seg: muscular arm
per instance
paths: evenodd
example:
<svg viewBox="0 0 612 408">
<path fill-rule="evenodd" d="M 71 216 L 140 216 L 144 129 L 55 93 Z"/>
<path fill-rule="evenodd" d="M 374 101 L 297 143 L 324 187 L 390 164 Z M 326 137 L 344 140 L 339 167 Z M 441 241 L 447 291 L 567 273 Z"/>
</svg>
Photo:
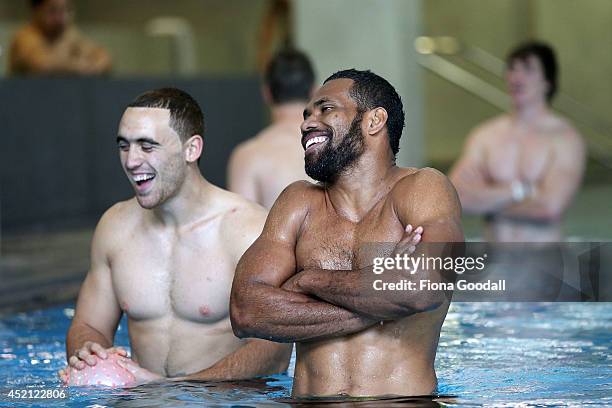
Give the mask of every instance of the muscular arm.
<svg viewBox="0 0 612 408">
<path fill-rule="evenodd" d="M 573 132 L 562 136 L 564 140 L 559 140 L 555 146 L 552 162 L 542 180 L 536 187 L 536 194 L 523 201 L 510 206 L 502 211 L 500 215 L 510 218 L 527 219 L 546 221 L 558 221 L 570 203 L 580 184 L 584 171 L 586 153 L 584 143 L 579 135 Z"/>
<path fill-rule="evenodd" d="M 406 291 L 377 291 L 373 289 L 373 282 L 378 279 L 388 282 L 397 282 L 404 279 L 417 283 L 424 278 L 436 283 L 443 279 L 438 271 L 425 269 L 418 270 L 412 275 L 407 270 L 387 270 L 381 275 L 374 274 L 372 265 L 358 270 L 347 271 L 307 270 L 301 272 L 295 283 L 301 290 L 334 304 L 378 320 L 392 320 L 436 308 L 445 301 L 445 294 L 441 291 L 410 290 Z M 460 207 L 453 188 L 444 176 L 432 170 L 422 170 L 417 174 L 409 176 L 399 182 L 393 191 L 396 213 L 402 225 L 412 224 L 422 226 L 424 231 L 418 253 L 426 256 L 450 256 L 449 247 L 444 248 L 442 244 L 426 245 L 431 243 L 463 242 L 463 236 L 460 224 Z"/>
<path fill-rule="evenodd" d="M 287 370 L 293 346 L 292 344 L 278 344 L 266 340 L 250 339 L 246 344 L 208 368 L 181 378 L 175 378 L 176 381 L 187 380 L 214 381 L 237 380 L 247 379 L 259 376 L 268 375 L 279 373 Z"/>
<path fill-rule="evenodd" d="M 475 214 L 484 214 L 497 212 L 509 205 L 513 202 L 511 183 L 507 183 L 501 184 L 492 182 L 488 179 L 484 161 L 486 152 L 484 148 L 483 135 L 483 130 L 477 130 L 469 136 L 463 152 L 460 158 L 450 171 L 449 177 L 457 191 L 464 211 Z"/>
<path fill-rule="evenodd" d="M 295 249 L 299 232 L 308 211 L 308 190 L 307 183 L 297 182 L 286 188 L 274 205 L 268 217 L 262 234 L 246 252 L 239 262 L 233 284 L 230 305 L 230 312 L 233 330 L 238 337 L 257 337 L 282 342 L 300 342 L 340 336 L 360 331 L 377 322 L 346 309 L 314 298 L 305 294 L 287 290 L 281 287 L 296 271 Z"/>
<path fill-rule="evenodd" d="M 107 247 L 108 241 L 112 239 L 112 232 L 108 225 L 108 212 L 99 223 L 93 238 L 91 256 L 91 267 L 80 290 L 76 310 L 67 334 L 66 345 L 67 358 L 74 355 L 75 351 L 83 346 L 85 342 L 89 341 L 97 343 L 106 348 L 112 346 L 115 332 L 122 314 L 112 286 L 110 265 L 108 259 Z"/>
</svg>

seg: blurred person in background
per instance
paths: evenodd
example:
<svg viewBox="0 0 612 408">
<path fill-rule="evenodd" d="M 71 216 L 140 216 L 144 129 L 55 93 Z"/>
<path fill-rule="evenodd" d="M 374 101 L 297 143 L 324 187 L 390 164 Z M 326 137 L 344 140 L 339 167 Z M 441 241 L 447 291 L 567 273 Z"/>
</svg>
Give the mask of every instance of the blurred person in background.
<svg viewBox="0 0 612 408">
<path fill-rule="evenodd" d="M 69 0 L 30 0 L 32 12 L 31 21 L 17 32 L 11 42 L 9 58 L 9 75 L 97 75 L 108 73 L 111 68 L 111 58 L 106 50 L 89 40 L 83 37 L 71 21 L 71 6 Z"/>
<path fill-rule="evenodd" d="M 309 180 L 304 169 L 304 151 L 301 144 L 301 134 L 300 127 L 303 120 L 303 111 L 314 87 L 314 72 L 308 57 L 301 52 L 294 50 L 285 50 L 278 53 L 269 63 L 264 76 L 263 97 L 271 110 L 272 124 L 263 130 L 253 138 L 236 147 L 231 156 L 228 169 L 229 190 L 256 202 L 269 209 L 284 188 L 293 182 L 300 180 Z"/>
<path fill-rule="evenodd" d="M 550 104 L 557 90 L 558 67 L 554 51 L 549 45 L 539 42 L 527 42 L 512 50 L 507 59 L 506 79 L 512 104 L 511 112 L 494 118 L 478 126 L 469 136 L 461 156 L 450 172 L 450 177 L 458 192 L 464 210 L 468 213 L 483 215 L 486 220 L 485 240 L 495 242 L 556 242 L 562 239 L 561 224 L 562 218 L 578 189 L 583 175 L 585 163 L 585 146 L 582 138 L 567 120 L 552 111 Z"/>
</svg>

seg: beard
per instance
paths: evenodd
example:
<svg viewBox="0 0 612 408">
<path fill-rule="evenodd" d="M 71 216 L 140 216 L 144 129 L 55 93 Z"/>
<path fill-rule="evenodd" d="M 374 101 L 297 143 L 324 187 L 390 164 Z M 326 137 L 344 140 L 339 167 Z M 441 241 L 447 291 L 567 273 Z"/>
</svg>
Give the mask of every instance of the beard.
<svg viewBox="0 0 612 408">
<path fill-rule="evenodd" d="M 317 155 L 305 156 L 305 171 L 307 175 L 313 179 L 324 183 L 333 184 L 339 176 L 351 168 L 359 157 L 362 155 L 365 149 L 364 142 L 364 138 L 361 132 L 361 124 L 363 113 L 359 112 L 352 121 L 349 129 L 340 143 L 334 148 L 331 136 L 326 147 Z"/>
</svg>

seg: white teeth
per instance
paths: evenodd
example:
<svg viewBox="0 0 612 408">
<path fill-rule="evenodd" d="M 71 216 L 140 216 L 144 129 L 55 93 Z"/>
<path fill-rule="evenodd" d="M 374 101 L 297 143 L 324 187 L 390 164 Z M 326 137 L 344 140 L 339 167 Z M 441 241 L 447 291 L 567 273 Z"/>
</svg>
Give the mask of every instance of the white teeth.
<svg viewBox="0 0 612 408">
<path fill-rule="evenodd" d="M 145 181 L 153 178 L 154 176 L 151 174 L 138 174 L 133 176 L 133 180 L 136 182 Z"/>
<path fill-rule="evenodd" d="M 324 136 L 319 136 L 321 137 L 315 137 L 310 139 L 306 142 L 305 149 L 307 149 L 314 144 L 320 143 L 326 141 L 328 138 Z"/>
</svg>

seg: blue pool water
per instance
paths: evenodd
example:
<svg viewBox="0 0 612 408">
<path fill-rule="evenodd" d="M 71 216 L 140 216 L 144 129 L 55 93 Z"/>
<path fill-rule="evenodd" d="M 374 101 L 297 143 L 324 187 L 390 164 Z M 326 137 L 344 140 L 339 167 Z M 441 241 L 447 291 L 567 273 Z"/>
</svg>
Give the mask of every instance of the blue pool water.
<svg viewBox="0 0 612 408">
<path fill-rule="evenodd" d="M 436 366 L 440 383 L 439 394 L 455 395 L 444 406 L 554 407 L 563 406 L 612 406 L 612 303 L 453 303 L 441 335 Z M 10 400 L 4 395 L 11 389 L 60 387 L 55 372 L 65 365 L 64 337 L 70 321 L 71 305 L 0 318 L 0 406 L 34 406 L 34 402 Z M 92 389 L 69 389 L 70 399 L 38 402 L 38 406 L 92 407 L 119 406 L 139 407 L 170 406 L 261 407 L 287 406 L 292 380 L 285 374 L 264 379 L 246 382 L 213 384 L 179 383 L 143 386 L 128 390 Z M 129 345 L 124 321 L 115 340 L 118 345 Z M 389 402 L 379 406 L 408 406 Z"/>
</svg>

